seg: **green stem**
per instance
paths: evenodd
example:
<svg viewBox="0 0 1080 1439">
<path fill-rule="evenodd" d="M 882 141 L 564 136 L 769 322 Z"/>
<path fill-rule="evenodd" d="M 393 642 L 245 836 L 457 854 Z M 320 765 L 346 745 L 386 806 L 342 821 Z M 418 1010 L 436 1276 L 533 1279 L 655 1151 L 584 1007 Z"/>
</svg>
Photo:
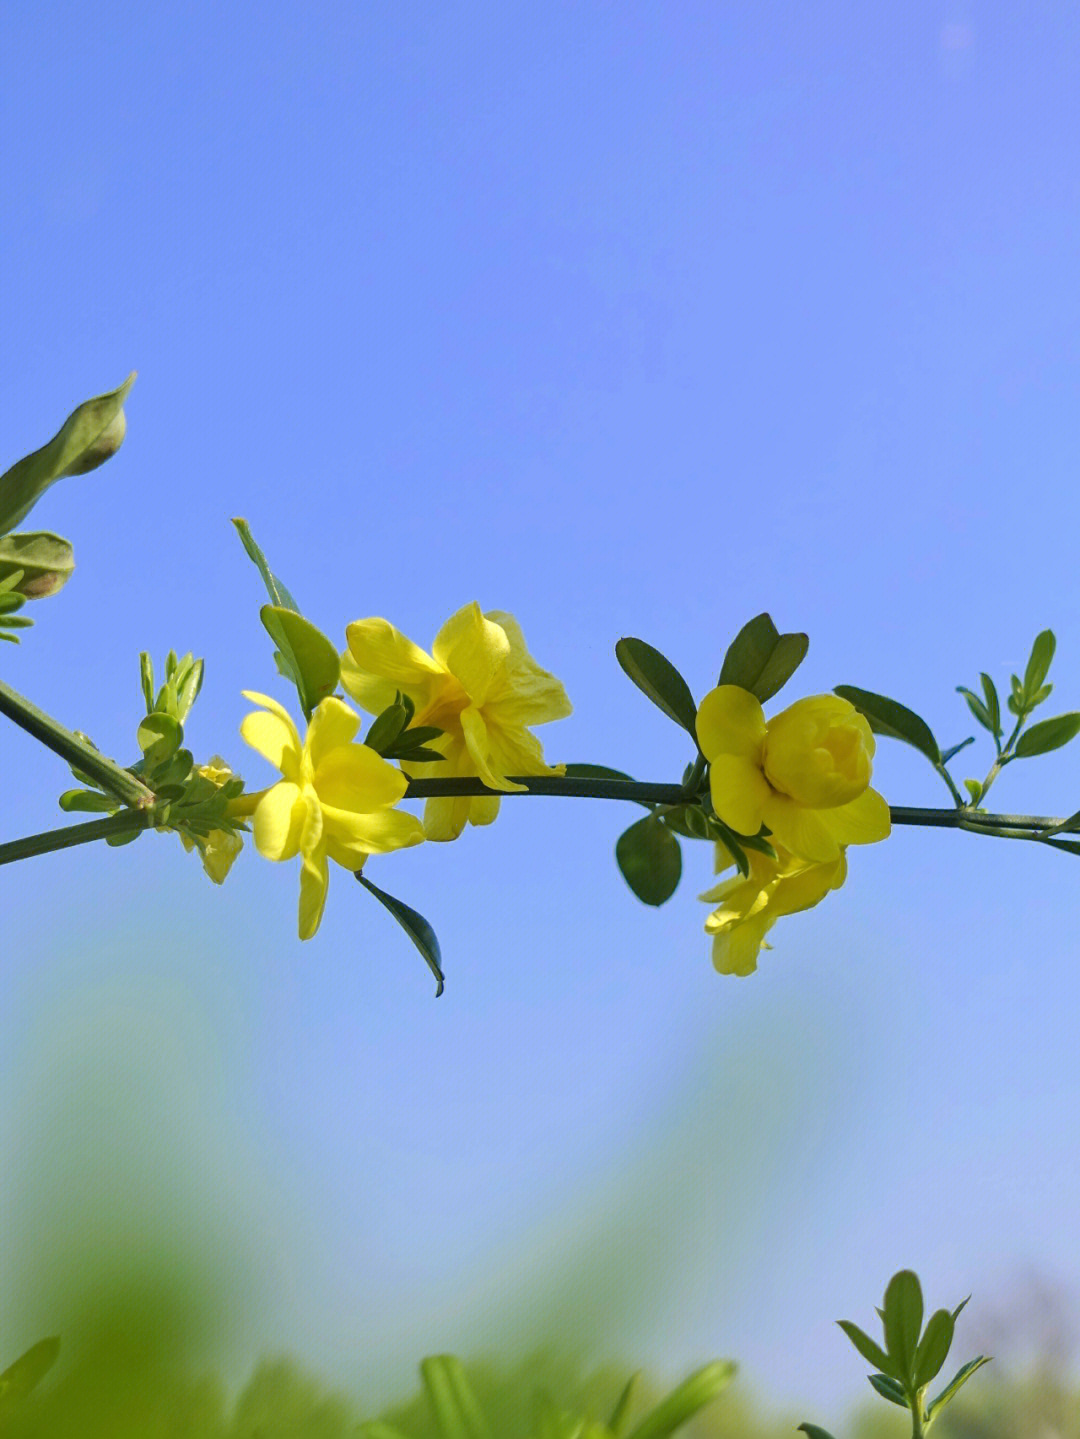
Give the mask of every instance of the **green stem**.
<svg viewBox="0 0 1080 1439">
<path fill-rule="evenodd" d="M 92 777 L 102 788 L 128 806 L 140 810 L 151 809 L 155 801 L 154 793 L 134 776 L 43 712 L 0 680 L 0 712 L 78 769 Z"/>
<path fill-rule="evenodd" d="M 151 827 L 153 823 L 152 813 L 144 809 L 126 811 L 109 817 L 32 835 L 0 845 L 0 865 L 18 860 L 99 840 L 118 834 Z"/>
</svg>

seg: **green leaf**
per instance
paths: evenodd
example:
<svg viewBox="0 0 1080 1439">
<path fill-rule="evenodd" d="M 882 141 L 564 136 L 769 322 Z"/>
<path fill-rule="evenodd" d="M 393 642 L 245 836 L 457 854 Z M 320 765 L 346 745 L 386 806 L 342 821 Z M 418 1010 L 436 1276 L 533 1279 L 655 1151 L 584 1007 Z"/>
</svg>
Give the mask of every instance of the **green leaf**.
<svg viewBox="0 0 1080 1439">
<path fill-rule="evenodd" d="M 293 609 L 266 604 L 260 611 L 260 620 L 291 669 L 305 714 L 308 718 L 319 702 L 336 689 L 340 675 L 340 657 L 332 642 L 316 627 Z"/>
<path fill-rule="evenodd" d="M 887 1375 L 896 1379 L 901 1377 L 896 1365 L 888 1354 L 868 1335 L 852 1322 L 843 1320 L 837 1323 L 863 1358 Z"/>
<path fill-rule="evenodd" d="M 969 1295 L 964 1298 L 952 1312 L 952 1316 L 954 1323 L 957 1319 L 970 1300 L 971 1296 Z"/>
<path fill-rule="evenodd" d="M 874 733 L 901 740 L 913 746 L 926 756 L 936 768 L 942 762 L 939 747 L 927 723 L 912 711 L 894 700 L 853 686 L 842 685 L 834 687 L 834 692 L 849 701 L 868 721 Z"/>
<path fill-rule="evenodd" d="M 0 534 L 7 534 L 21 522 L 49 487 L 59 478 L 84 474 L 101 464 L 117 451 L 127 428 L 122 406 L 135 379 L 134 371 L 118 389 L 84 402 L 70 415 L 54 438 L 42 448 L 19 460 L 0 477 Z"/>
<path fill-rule="evenodd" d="M 696 738 L 696 718 L 697 708 L 691 692 L 684 678 L 665 656 L 644 641 L 633 637 L 624 637 L 617 642 L 615 649 L 617 660 L 627 675 L 662 711 Z"/>
<path fill-rule="evenodd" d="M 406 726 L 409 717 L 405 708 L 400 702 L 394 702 L 386 708 L 375 718 L 363 739 L 363 743 L 381 755 L 385 755 L 387 749 L 393 745 Z"/>
<path fill-rule="evenodd" d="M 954 1398 L 956 1393 L 979 1368 L 990 1362 L 989 1356 L 980 1356 L 963 1366 L 949 1383 L 928 1406 L 927 1411 L 928 1420 L 934 1418 L 937 1411 Z"/>
<path fill-rule="evenodd" d="M 438 1355 L 423 1360 L 420 1367 L 429 1402 L 436 1418 L 443 1439 L 487 1439 L 488 1429 L 462 1364 L 456 1357 L 449 1355 Z"/>
<path fill-rule="evenodd" d="M 971 805 L 977 805 L 982 796 L 983 791 L 981 782 L 972 778 L 967 778 L 963 780 L 963 784 L 968 793 Z"/>
<path fill-rule="evenodd" d="M 424 959 L 437 981 L 436 997 L 442 994 L 445 983 L 439 944 L 433 928 L 425 918 L 416 911 L 374 885 L 360 870 L 355 875 L 360 884 L 385 906 L 405 931 Z"/>
<path fill-rule="evenodd" d="M 166 713 L 154 712 L 146 717 L 138 726 L 136 738 L 146 765 L 153 767 L 161 765 L 175 754 L 182 741 L 183 735 L 182 727 L 176 719 Z"/>
<path fill-rule="evenodd" d="M 798 1428 L 798 1432 L 802 1432 L 807 1435 L 811 1439 L 833 1439 L 832 1435 L 821 1427 L 808 1422 L 803 1422 Z"/>
<path fill-rule="evenodd" d="M 1002 732 L 1000 703 L 996 688 L 992 679 L 986 672 L 980 672 L 980 679 L 983 690 L 986 708 L 992 723 L 992 732 L 999 737 Z"/>
<path fill-rule="evenodd" d="M 1036 707 L 1045 701 L 1049 696 L 1053 690 L 1053 684 L 1048 683 L 1039 688 L 1032 696 L 1028 702 L 1026 708 L 1030 710 Z"/>
<path fill-rule="evenodd" d="M 749 862 L 745 853 L 743 837 L 737 836 L 714 815 L 710 814 L 708 818 L 709 829 L 712 837 L 722 843 L 734 861 L 739 874 L 744 878 L 749 875 Z M 767 850 L 772 850 L 772 857 L 775 857 L 775 852 L 767 840 L 762 843 L 767 846 Z M 758 848 L 757 842 L 751 839 L 750 848 L 754 849 Z"/>
<path fill-rule="evenodd" d="M 1043 843 L 1051 847 L 1080 855 L 1080 843 L 1075 841 L 1061 840 L 1055 837 L 1041 838 L 1039 842 Z"/>
<path fill-rule="evenodd" d="M 624 1387 L 617 1401 L 607 1426 L 614 1439 L 619 1439 L 627 1421 L 631 1404 L 640 1379 L 640 1370 L 631 1376 Z"/>
<path fill-rule="evenodd" d="M 956 686 L 957 692 L 963 695 L 970 711 L 980 725 L 992 733 L 995 732 L 992 718 L 986 707 L 971 690 L 961 686 Z"/>
<path fill-rule="evenodd" d="M 644 1420 L 631 1431 L 627 1439 L 667 1439 L 714 1399 L 732 1382 L 738 1367 L 731 1361 L 714 1361 L 692 1374 L 675 1388 Z"/>
<path fill-rule="evenodd" d="M 882 1397 L 901 1407 L 910 1408 L 907 1397 L 902 1385 L 896 1380 L 884 1374 L 879 1374 L 868 1375 L 869 1382 Z"/>
<path fill-rule="evenodd" d="M 941 761 L 942 765 L 947 765 L 955 755 L 974 742 L 974 735 L 969 737 L 944 751 L 941 756 Z"/>
<path fill-rule="evenodd" d="M 122 807 L 120 801 L 115 798 L 94 790 L 73 789 L 64 792 L 59 798 L 59 807 L 66 812 L 115 813 Z"/>
<path fill-rule="evenodd" d="M 1023 692 L 1025 707 L 1030 707 L 1032 698 L 1044 683 L 1056 649 L 1056 639 L 1052 630 L 1047 629 L 1040 632 L 1035 639 L 1025 671 L 1023 683 Z"/>
<path fill-rule="evenodd" d="M 953 1340 L 955 1320 L 948 1310 L 940 1309 L 931 1315 L 917 1349 L 914 1368 L 914 1385 L 918 1390 L 934 1379 L 944 1364 Z"/>
<path fill-rule="evenodd" d="M 270 569 L 263 553 L 253 537 L 245 519 L 233 518 L 232 522 L 237 530 L 245 550 L 256 566 L 263 579 L 273 605 L 299 613 L 299 607 L 289 591 Z"/>
<path fill-rule="evenodd" d="M 140 682 L 146 708 L 147 714 L 152 713 L 154 708 L 154 673 L 152 660 L 150 654 L 144 651 L 140 653 Z"/>
<path fill-rule="evenodd" d="M 1080 712 L 1069 712 L 1034 724 L 1021 735 L 1016 744 L 1014 751 L 1015 757 L 1030 757 L 1052 751 L 1066 744 L 1080 732 Z"/>
<path fill-rule="evenodd" d="M 36 1343 L 0 1375 L 0 1400 L 7 1401 L 22 1399 L 32 1391 L 55 1363 L 59 1355 L 60 1341 L 58 1337 L 50 1337 Z"/>
<path fill-rule="evenodd" d="M 699 805 L 689 804 L 665 809 L 656 816 L 662 823 L 684 838 L 707 840 L 711 838 L 708 819 Z"/>
<path fill-rule="evenodd" d="M 658 819 L 650 815 L 635 822 L 618 839 L 615 852 L 618 866 L 630 888 L 641 901 L 652 906 L 661 906 L 672 894 L 680 881 L 682 865 L 681 851 L 677 838 Z"/>
<path fill-rule="evenodd" d="M 779 634 L 769 614 L 763 613 L 750 620 L 738 633 L 726 652 L 718 683 L 736 685 L 751 692 L 763 703 L 783 686 L 802 662 L 808 650 L 808 636 L 803 633 Z"/>
<path fill-rule="evenodd" d="M 921 1332 L 924 1306 L 920 1282 L 912 1270 L 902 1270 L 893 1276 L 886 1289 L 884 1301 L 884 1328 L 887 1351 L 892 1362 L 891 1373 L 903 1382 L 912 1380 L 914 1375 L 914 1362 Z M 881 1366 L 886 1373 L 890 1372 L 889 1368 Z"/>
<path fill-rule="evenodd" d="M 142 834 L 146 832 L 144 829 L 136 829 L 132 830 L 128 830 L 106 836 L 106 844 L 112 847 L 119 847 L 133 842 Z"/>
<path fill-rule="evenodd" d="M 22 576 L 13 588 L 27 599 L 43 598 L 58 592 L 70 577 L 74 567 L 72 545 L 66 540 L 50 532 L 22 532 L 14 534 L 7 534 L 0 538 L 0 579 L 4 579 L 21 570 Z"/>
<path fill-rule="evenodd" d="M 402 760 L 412 763 L 422 763 L 445 762 L 446 756 L 439 751 L 429 747 L 419 746 L 412 748 L 403 748 L 400 741 L 396 745 L 383 752 L 385 758 Z"/>
<path fill-rule="evenodd" d="M 185 720 L 201 690 L 204 670 L 204 663 L 201 658 L 192 662 L 182 672 L 183 678 L 179 680 L 177 691 L 177 716 L 181 722 Z"/>
</svg>

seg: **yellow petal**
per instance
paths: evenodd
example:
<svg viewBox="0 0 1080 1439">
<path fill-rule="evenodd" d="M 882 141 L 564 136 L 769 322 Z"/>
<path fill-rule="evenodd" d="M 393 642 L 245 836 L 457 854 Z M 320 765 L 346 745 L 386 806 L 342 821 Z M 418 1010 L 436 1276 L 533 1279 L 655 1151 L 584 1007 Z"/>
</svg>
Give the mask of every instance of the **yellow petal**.
<svg viewBox="0 0 1080 1439">
<path fill-rule="evenodd" d="M 240 727 L 240 732 L 244 740 L 282 773 L 288 772 L 290 778 L 295 778 L 300 763 L 300 741 L 296 728 L 288 714 L 272 700 L 274 711 L 256 710 L 244 717 Z M 249 698 L 262 700 L 266 697 L 248 695 Z"/>
<path fill-rule="evenodd" d="M 745 977 L 757 969 L 757 958 L 767 933 L 772 926 L 773 920 L 763 912 L 753 918 L 716 934 L 712 946 L 712 963 L 717 972 Z"/>
<path fill-rule="evenodd" d="M 451 841 L 460 836 L 468 819 L 472 801 L 469 797 L 455 796 L 451 797 L 430 797 L 425 802 L 423 823 L 426 839 L 437 842 Z"/>
<path fill-rule="evenodd" d="M 511 782 L 499 770 L 493 756 L 493 742 L 481 712 L 471 705 L 460 713 L 462 730 L 474 773 L 489 787 L 510 792 L 523 791 L 525 786 Z"/>
<path fill-rule="evenodd" d="M 345 638 L 359 675 L 370 675 L 389 682 L 416 701 L 417 709 L 429 693 L 430 684 L 441 677 L 441 666 L 391 624 L 389 619 L 356 620 L 345 627 Z"/>
<path fill-rule="evenodd" d="M 511 643 L 501 626 L 484 618 L 478 603 L 474 602 L 457 611 L 441 628 L 432 647 L 435 659 L 458 680 L 474 705 L 483 705 L 509 659 Z"/>
<path fill-rule="evenodd" d="M 230 833 L 222 830 L 213 830 L 206 838 L 201 850 L 201 858 L 204 870 L 214 883 L 219 885 L 223 883 L 235 859 L 241 851 L 243 843 L 241 834 L 237 832 Z"/>
<path fill-rule="evenodd" d="M 322 804 L 340 811 L 365 813 L 397 803 L 404 796 L 408 781 L 401 771 L 364 744 L 345 744 L 327 752 L 314 772 L 313 782 Z"/>
<path fill-rule="evenodd" d="M 842 855 L 835 862 L 809 865 L 790 876 L 782 878 L 778 883 L 770 904 L 770 911 L 778 916 L 791 914 L 809 909 L 819 903 L 831 889 L 836 888 L 836 875 L 842 863 Z"/>
<path fill-rule="evenodd" d="M 320 847 L 304 855 L 300 879 L 300 891 L 298 921 L 299 936 L 302 941 L 313 937 L 320 925 L 328 888 L 328 866 L 325 852 Z"/>
<path fill-rule="evenodd" d="M 341 854 L 347 854 L 348 860 L 337 860 L 353 870 L 359 867 L 365 855 L 372 853 L 387 853 L 423 842 L 425 837 L 424 828 L 418 817 L 407 812 L 385 809 L 373 813 L 363 814 L 346 814 L 340 811 L 323 810 L 327 844 L 332 839 L 336 858 Z"/>
<path fill-rule="evenodd" d="M 504 725 L 489 713 L 489 708 L 485 706 L 484 719 L 487 732 L 489 759 L 492 770 L 505 778 L 509 774 L 526 775 L 531 774 L 553 776 L 565 771 L 565 767 L 552 767 L 545 762 L 541 743 L 530 731 L 519 725 Z"/>
<path fill-rule="evenodd" d="M 840 844 L 861 844 L 877 842 L 888 837 L 891 832 L 891 818 L 888 804 L 878 792 L 868 788 L 862 795 L 846 804 L 819 812 L 821 821 Z"/>
<path fill-rule="evenodd" d="M 766 723 L 761 705 L 752 694 L 738 686 L 721 684 L 709 692 L 702 701 L 697 713 L 697 737 L 703 753 L 711 761 L 715 755 L 726 754 L 743 756 L 758 763 L 766 732 Z"/>
<path fill-rule="evenodd" d="M 795 855 L 805 860 L 820 863 L 835 861 L 840 855 L 840 842 L 824 822 L 826 816 L 836 814 L 840 810 L 812 810 L 799 806 L 787 796 L 772 794 L 764 809 L 764 821 L 770 830 L 774 841 Z"/>
<path fill-rule="evenodd" d="M 508 662 L 485 702 L 485 712 L 504 726 L 523 726 L 547 722 L 569 716 L 572 712 L 572 706 L 561 682 L 553 675 L 539 666 L 528 652 L 521 629 L 514 617 L 506 612 L 494 611 L 485 613 L 485 618 L 503 628 L 510 647 Z"/>
<path fill-rule="evenodd" d="M 335 697 L 329 697 L 322 700 L 316 708 L 308 725 L 306 743 L 313 767 L 317 767 L 322 759 L 336 747 L 349 744 L 353 739 L 359 726 L 359 717 L 347 704 Z"/>
<path fill-rule="evenodd" d="M 773 794 L 760 769 L 751 757 L 729 753 L 717 753 L 710 763 L 710 791 L 714 810 L 722 821 L 738 833 L 752 835 L 757 833 L 763 821 L 764 809 Z"/>
<path fill-rule="evenodd" d="M 468 799 L 468 822 L 474 826 L 482 826 L 492 824 L 498 815 L 501 801 L 498 796 L 475 796 Z"/>
<path fill-rule="evenodd" d="M 299 852 L 301 835 L 307 814 L 307 807 L 303 800 L 299 786 L 287 781 L 282 781 L 265 792 L 255 810 L 253 818 L 253 834 L 255 846 L 260 854 L 274 861 L 289 860 Z"/>
<path fill-rule="evenodd" d="M 389 681 L 361 670 L 347 648 L 341 656 L 340 680 L 344 689 L 366 712 L 377 715 L 394 703 L 397 694 L 402 687 Z"/>
</svg>

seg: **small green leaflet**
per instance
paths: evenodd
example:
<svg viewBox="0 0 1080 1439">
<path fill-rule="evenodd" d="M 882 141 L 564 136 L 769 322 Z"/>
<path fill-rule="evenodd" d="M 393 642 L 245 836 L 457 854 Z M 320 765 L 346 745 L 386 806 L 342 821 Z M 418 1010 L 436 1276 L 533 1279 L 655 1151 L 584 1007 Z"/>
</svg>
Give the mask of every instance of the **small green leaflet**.
<svg viewBox="0 0 1080 1439">
<path fill-rule="evenodd" d="M 727 650 L 718 681 L 720 685 L 732 684 L 747 690 L 763 703 L 774 695 L 788 680 L 804 659 L 808 649 L 808 636 L 803 633 L 780 634 L 768 613 L 762 613 L 743 626 Z"/>
<path fill-rule="evenodd" d="M 697 707 L 686 681 L 666 657 L 645 641 L 632 637 L 623 637 L 615 646 L 617 660 L 630 679 L 669 717 L 696 738 L 696 721 Z"/>
</svg>

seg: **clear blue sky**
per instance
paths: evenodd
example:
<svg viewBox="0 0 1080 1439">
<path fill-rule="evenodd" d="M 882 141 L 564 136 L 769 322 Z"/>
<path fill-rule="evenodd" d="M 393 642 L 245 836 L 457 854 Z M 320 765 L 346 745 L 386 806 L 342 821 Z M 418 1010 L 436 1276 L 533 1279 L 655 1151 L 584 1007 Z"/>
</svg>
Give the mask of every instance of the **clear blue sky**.
<svg viewBox="0 0 1080 1439">
<path fill-rule="evenodd" d="M 1080 708 L 1080 599 L 1075 582 L 1080 446 L 1080 170 L 1076 139 L 1080 17 L 1072 6 L 639 3 L 149 6 L 15 2 L 0 59 L 3 464 L 45 441 L 73 405 L 138 369 L 124 451 L 103 470 L 54 488 L 32 519 L 74 540 L 77 574 L 3 666 L 6 680 L 122 758 L 132 758 L 140 648 L 205 654 L 207 682 L 187 734 L 198 755 L 221 751 L 255 784 L 270 776 L 237 737 L 247 687 L 287 698 L 256 616 L 263 595 L 228 520 L 242 514 L 309 615 L 341 643 L 347 621 L 380 613 L 425 645 L 448 614 L 470 599 L 517 614 L 536 657 L 564 680 L 576 713 L 543 733 L 548 754 L 670 780 L 687 759 L 677 731 L 624 681 L 611 650 L 622 633 L 646 636 L 704 693 L 735 628 L 762 608 L 812 640 L 792 697 L 852 682 L 906 699 L 951 743 L 971 731 L 954 685 L 1021 667 L 1038 628 L 1058 630 L 1055 708 Z M 2 1136 L 24 1159 L 3 1169 L 2 1251 L 34 1228 L 33 1186 L 54 1173 L 55 1225 L 97 1223 L 81 1164 L 130 1175 L 124 1203 L 164 1164 L 197 1248 L 224 1243 L 260 1275 L 266 1303 L 229 1331 L 239 1368 L 268 1348 L 290 1348 L 345 1383 L 393 1389 L 421 1354 L 539 1323 L 552 1271 L 595 1265 L 594 1346 L 671 1368 L 728 1353 L 779 1397 L 834 1405 L 863 1392 L 862 1368 L 831 1320 L 870 1317 L 890 1272 L 916 1266 L 933 1301 L 1003 1302 L 1026 1268 L 1078 1288 L 1077 868 L 1067 857 L 965 836 L 909 830 L 852 856 L 849 884 L 817 910 L 781 925 L 756 977 L 741 982 L 712 973 L 696 892 L 710 881 L 709 854 L 693 849 L 681 891 L 657 913 L 636 905 L 610 857 L 624 816 L 605 804 L 517 800 L 491 829 L 385 860 L 371 873 L 434 920 L 448 961 L 444 998 L 386 915 L 337 871 L 320 935 L 303 948 L 295 937 L 296 875 L 248 853 L 218 892 L 172 836 L 48 856 L 3 872 Z M 4 837 L 52 826 L 68 772 L 38 745 L 4 731 Z M 1007 772 L 994 791 L 1002 808 L 1066 812 L 1080 805 L 1080 746 Z M 947 799 L 919 756 L 882 744 L 875 780 L 894 804 Z M 16 1265 L 6 1295 L 13 1346 L 55 1320 Z M 74 1094 L 85 1110 L 65 1160 L 39 1136 Z"/>
</svg>

